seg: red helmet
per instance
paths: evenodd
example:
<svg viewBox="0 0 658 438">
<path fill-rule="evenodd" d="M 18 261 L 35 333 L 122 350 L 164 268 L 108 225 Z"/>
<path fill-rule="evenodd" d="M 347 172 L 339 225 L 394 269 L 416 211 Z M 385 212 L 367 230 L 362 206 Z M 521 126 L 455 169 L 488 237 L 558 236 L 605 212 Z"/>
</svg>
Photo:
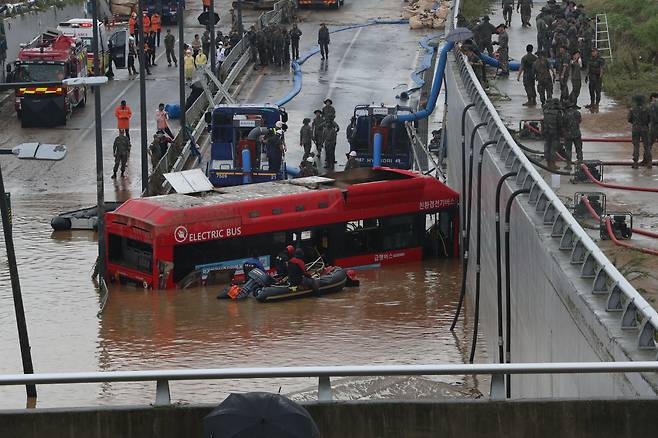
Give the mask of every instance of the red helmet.
<svg viewBox="0 0 658 438">
<path fill-rule="evenodd" d="M 289 256 L 293 256 L 295 251 L 295 250 L 294 246 L 290 245 L 289 244 L 286 248 L 287 252 Z"/>
</svg>

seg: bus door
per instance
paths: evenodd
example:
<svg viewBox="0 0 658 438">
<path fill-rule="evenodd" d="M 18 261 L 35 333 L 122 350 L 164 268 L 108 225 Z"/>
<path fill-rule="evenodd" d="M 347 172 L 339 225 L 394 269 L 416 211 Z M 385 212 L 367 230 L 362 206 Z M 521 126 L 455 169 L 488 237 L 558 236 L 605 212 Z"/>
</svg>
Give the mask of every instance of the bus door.
<svg viewBox="0 0 658 438">
<path fill-rule="evenodd" d="M 127 68 L 128 50 L 129 46 L 128 41 L 129 36 L 126 28 L 115 32 L 109 37 L 108 45 L 111 62 L 114 62 L 116 68 L 120 69 Z"/>
</svg>

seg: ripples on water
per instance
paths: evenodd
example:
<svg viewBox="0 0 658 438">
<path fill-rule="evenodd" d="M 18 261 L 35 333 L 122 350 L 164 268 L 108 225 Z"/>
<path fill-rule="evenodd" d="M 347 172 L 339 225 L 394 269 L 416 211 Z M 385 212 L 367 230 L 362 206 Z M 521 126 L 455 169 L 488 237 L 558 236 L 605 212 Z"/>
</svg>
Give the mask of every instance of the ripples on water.
<svg viewBox="0 0 658 438">
<path fill-rule="evenodd" d="M 360 286 L 329 297 L 263 305 L 252 300 L 237 302 L 215 300 L 216 288 L 159 292 L 113 287 L 103 314 L 98 318 L 99 298 L 89 276 L 97 251 L 93 234 L 85 232 L 52 234 L 49 226 L 50 216 L 64 209 L 93 204 L 94 199 L 77 199 L 56 209 L 41 199 L 14 201 L 14 233 L 34 362 L 36 372 L 273 366 L 444 363 L 464 362 L 469 335 L 460 328 L 454 335 L 448 330 L 458 295 L 459 274 L 457 261 L 433 261 L 359 272 Z M 470 378 L 449 376 L 441 378 L 336 379 L 335 393 L 339 398 L 428 397 L 477 392 L 477 382 Z M 39 386 L 39 406 L 148 403 L 153 401 L 155 384 L 124 384 Z M 276 381 L 172 382 L 172 399 L 185 402 L 211 402 L 220 400 L 230 391 L 259 389 L 293 394 L 300 399 L 315 398 L 316 379 L 281 379 Z M 11 292 L 3 247 L 0 275 L 0 344 L 4 353 L 0 359 L 0 373 L 16 373 L 21 371 Z M 0 407 L 24 407 L 24 390 L 20 388 L 1 388 Z M 56 200 L 58 205 L 66 204 L 67 200 Z"/>
</svg>

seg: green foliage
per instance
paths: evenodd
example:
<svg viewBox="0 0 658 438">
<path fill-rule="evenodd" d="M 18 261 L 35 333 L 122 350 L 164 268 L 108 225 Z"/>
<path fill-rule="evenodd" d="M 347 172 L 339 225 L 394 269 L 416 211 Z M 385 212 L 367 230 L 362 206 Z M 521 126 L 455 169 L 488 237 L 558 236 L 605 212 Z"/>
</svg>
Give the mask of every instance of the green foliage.
<svg viewBox="0 0 658 438">
<path fill-rule="evenodd" d="M 470 26 L 477 18 L 487 14 L 489 10 L 490 0 L 461 0 L 461 6 L 460 15 L 464 20 L 462 23 L 460 19 L 460 25 L 465 25 Z"/>
<path fill-rule="evenodd" d="M 640 94 L 645 95 L 658 89 L 658 0 L 584 0 L 584 4 L 589 14 L 606 13 L 608 18 L 608 22 L 613 52 L 614 63 L 608 66 L 604 81 L 604 92 L 628 105 L 630 100 L 629 96 Z"/>
</svg>

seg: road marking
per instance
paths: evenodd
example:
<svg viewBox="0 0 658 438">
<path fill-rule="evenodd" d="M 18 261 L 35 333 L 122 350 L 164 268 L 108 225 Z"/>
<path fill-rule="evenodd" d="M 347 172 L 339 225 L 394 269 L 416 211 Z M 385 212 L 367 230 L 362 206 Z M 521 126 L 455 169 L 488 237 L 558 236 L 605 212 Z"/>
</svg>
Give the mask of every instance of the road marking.
<svg viewBox="0 0 658 438">
<path fill-rule="evenodd" d="M 101 119 L 109 112 L 107 111 L 113 110 L 117 102 L 123 98 L 128 90 L 140 82 L 131 81 L 128 85 L 127 84 L 116 97 L 108 104 L 106 108 L 101 111 Z M 91 130 L 95 128 L 95 120 L 82 132 L 81 138 L 85 137 L 89 134 Z M 166 49 L 156 56 L 156 62 L 166 54 Z"/>
<path fill-rule="evenodd" d="M 343 65 L 348 55 L 363 29 L 365 29 L 362 27 L 358 29 L 358 30 L 353 37 L 343 55 L 333 76 L 329 86 L 329 91 L 327 97 L 324 99 L 331 99 L 337 80 Z"/>
<path fill-rule="evenodd" d="M 249 102 L 252 96 L 256 89 L 260 84 L 265 76 L 262 72 L 261 74 L 260 72 L 253 82 L 253 86 L 249 89 L 248 93 L 241 100 L 244 102 Z"/>
</svg>

